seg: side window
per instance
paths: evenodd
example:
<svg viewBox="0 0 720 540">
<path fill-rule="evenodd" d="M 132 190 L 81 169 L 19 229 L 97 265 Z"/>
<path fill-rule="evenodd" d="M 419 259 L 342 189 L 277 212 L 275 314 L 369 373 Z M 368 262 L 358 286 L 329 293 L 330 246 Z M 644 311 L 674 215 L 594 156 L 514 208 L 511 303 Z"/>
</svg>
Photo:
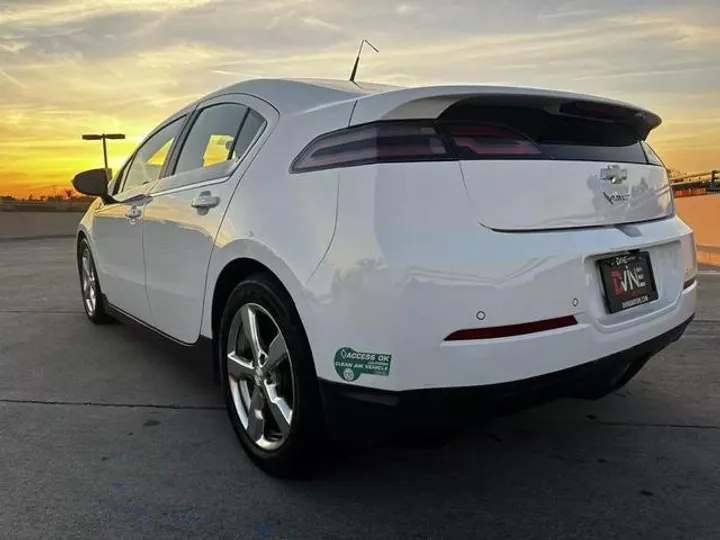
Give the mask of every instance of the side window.
<svg viewBox="0 0 720 540">
<path fill-rule="evenodd" d="M 119 191 L 126 191 L 147 183 L 153 182 L 158 179 L 162 168 L 167 158 L 170 149 L 182 125 L 183 118 L 174 121 L 161 129 L 152 136 L 139 148 L 125 174 L 124 183 Z"/>
<path fill-rule="evenodd" d="M 241 159 L 247 151 L 258 135 L 264 129 L 266 122 L 264 118 L 251 109 L 248 114 L 242 126 L 235 142 L 231 156 L 232 159 L 237 160 Z"/>
<path fill-rule="evenodd" d="M 195 121 L 183 146 L 178 159 L 175 174 L 211 166 L 228 160 L 235 141 L 248 111 L 245 105 L 227 103 L 210 106 L 201 111 Z"/>
</svg>

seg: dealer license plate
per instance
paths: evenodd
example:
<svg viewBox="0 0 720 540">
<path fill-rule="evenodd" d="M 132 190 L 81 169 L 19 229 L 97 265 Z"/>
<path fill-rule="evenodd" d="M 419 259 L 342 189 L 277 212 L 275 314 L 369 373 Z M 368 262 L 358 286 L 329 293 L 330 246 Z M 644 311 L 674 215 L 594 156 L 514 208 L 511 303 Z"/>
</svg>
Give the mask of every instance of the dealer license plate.
<svg viewBox="0 0 720 540">
<path fill-rule="evenodd" d="M 604 289 L 607 307 L 610 313 L 621 311 L 656 300 L 658 295 L 652 272 L 649 254 L 645 251 L 626 255 L 620 255 L 600 260 L 599 266 Z"/>
</svg>

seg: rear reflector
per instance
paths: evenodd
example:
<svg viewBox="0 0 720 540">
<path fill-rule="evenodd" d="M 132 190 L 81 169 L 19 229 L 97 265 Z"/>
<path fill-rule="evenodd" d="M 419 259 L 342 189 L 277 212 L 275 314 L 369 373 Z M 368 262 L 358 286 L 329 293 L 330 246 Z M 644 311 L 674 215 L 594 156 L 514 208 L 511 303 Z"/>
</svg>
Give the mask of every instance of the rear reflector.
<svg viewBox="0 0 720 540">
<path fill-rule="evenodd" d="M 576 325 L 577 321 L 574 316 L 564 316 L 564 317 L 518 324 L 488 328 L 466 329 L 454 332 L 445 338 L 445 341 L 456 341 L 490 339 L 509 337 L 553 330 Z"/>
</svg>

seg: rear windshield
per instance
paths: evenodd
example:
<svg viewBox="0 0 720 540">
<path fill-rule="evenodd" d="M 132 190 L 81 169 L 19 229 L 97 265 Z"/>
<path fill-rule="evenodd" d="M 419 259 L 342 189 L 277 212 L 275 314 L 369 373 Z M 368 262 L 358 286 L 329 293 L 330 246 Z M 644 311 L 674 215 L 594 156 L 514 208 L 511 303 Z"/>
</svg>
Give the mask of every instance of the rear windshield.
<svg viewBox="0 0 720 540">
<path fill-rule="evenodd" d="M 648 160 L 643 149 L 642 140 L 630 127 L 619 123 L 552 114 L 538 108 L 509 106 L 490 106 L 463 104 L 448 109 L 439 120 L 444 124 L 496 125 L 511 129 L 534 143 L 541 152 L 533 156 L 516 156 L 522 159 L 547 159 L 589 161 L 606 161 L 647 164 Z M 481 156 L 471 153 L 465 153 L 460 149 L 460 159 L 487 159 L 491 156 Z"/>
</svg>

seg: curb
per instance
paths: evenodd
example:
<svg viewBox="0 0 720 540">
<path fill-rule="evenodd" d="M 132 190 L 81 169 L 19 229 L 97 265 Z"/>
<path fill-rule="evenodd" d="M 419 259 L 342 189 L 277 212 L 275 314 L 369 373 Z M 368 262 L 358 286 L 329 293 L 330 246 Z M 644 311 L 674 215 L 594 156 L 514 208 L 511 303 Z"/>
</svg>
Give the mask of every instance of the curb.
<svg viewBox="0 0 720 540">
<path fill-rule="evenodd" d="M 77 236 L 74 234 L 60 234 L 56 235 L 43 235 L 24 237 L 5 237 L 7 238 L 0 237 L 0 243 L 6 243 L 38 240 L 61 239 L 65 239 L 74 238 Z"/>
</svg>

